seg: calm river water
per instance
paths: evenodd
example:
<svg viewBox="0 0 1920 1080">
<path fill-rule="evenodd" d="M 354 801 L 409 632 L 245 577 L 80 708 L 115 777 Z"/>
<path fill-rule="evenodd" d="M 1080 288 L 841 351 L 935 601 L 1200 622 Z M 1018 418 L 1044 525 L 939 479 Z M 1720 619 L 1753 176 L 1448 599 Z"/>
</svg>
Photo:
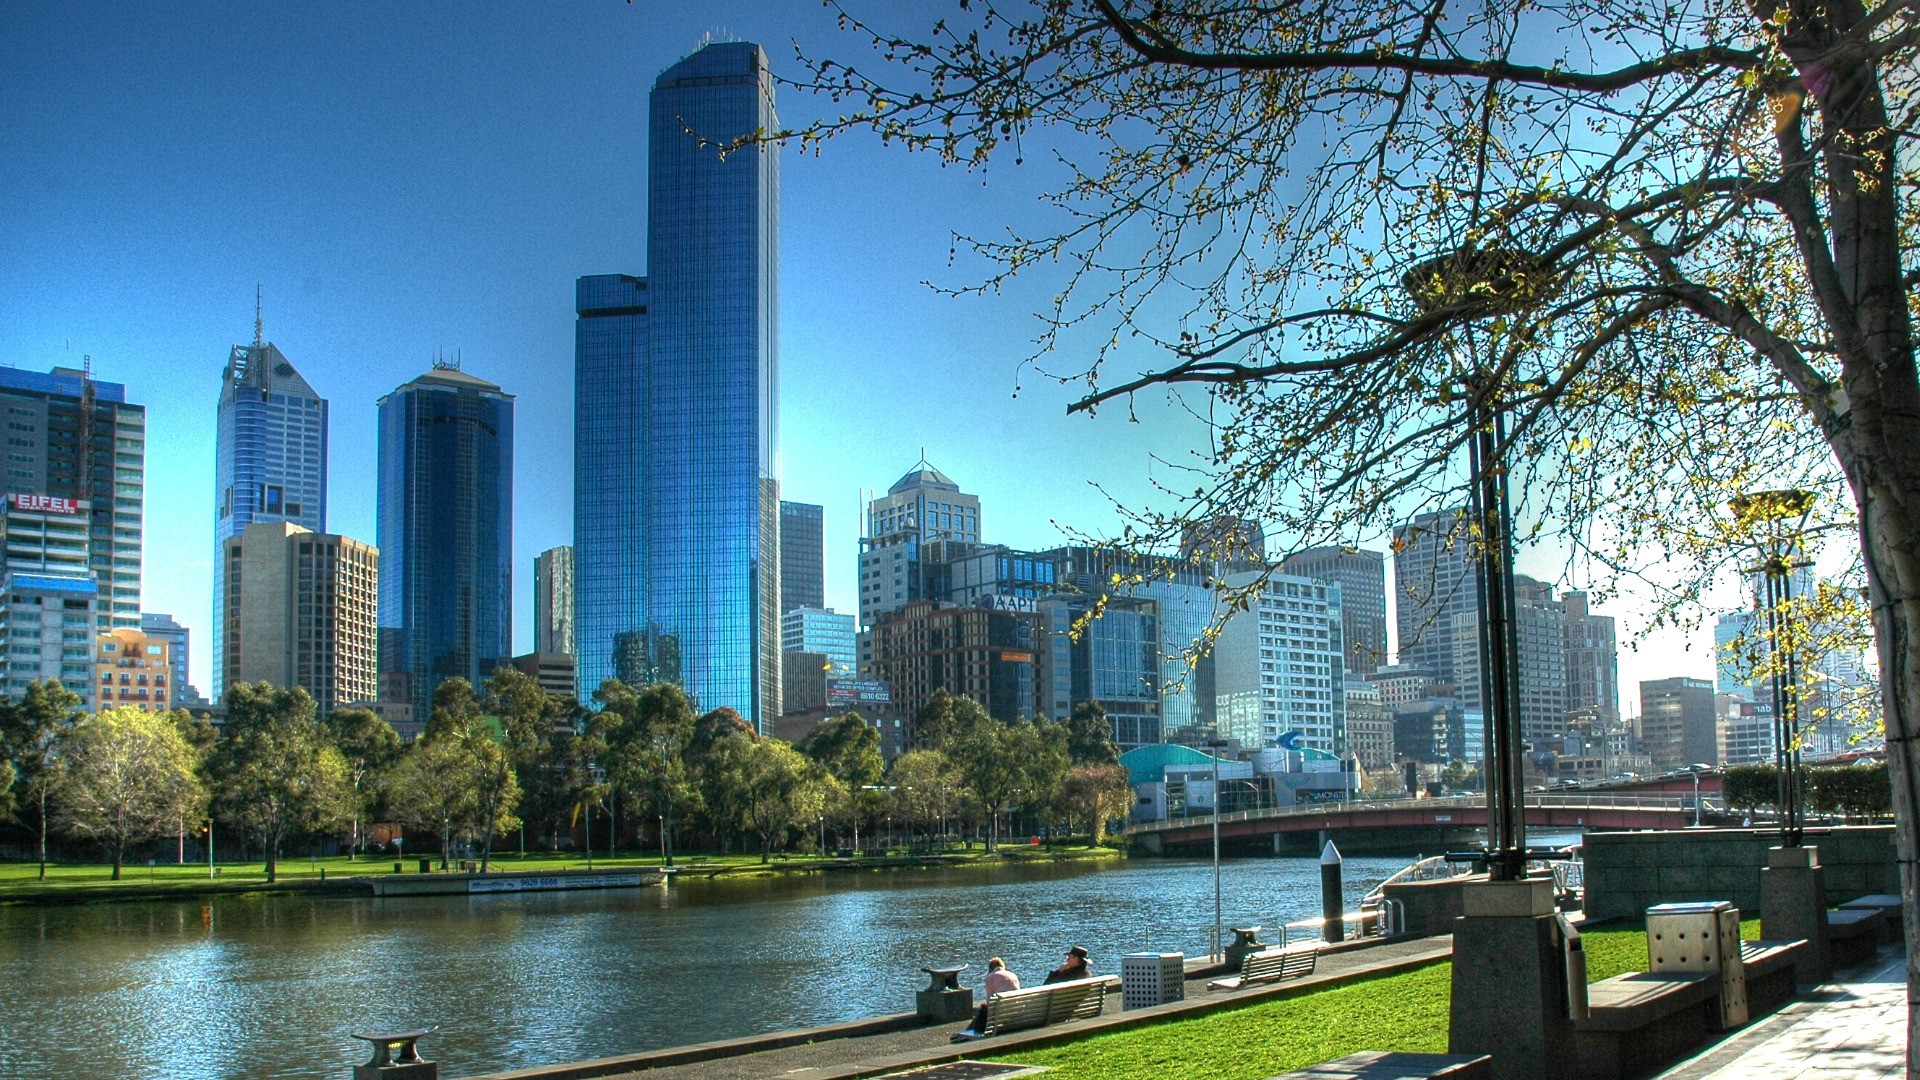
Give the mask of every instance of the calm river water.
<svg viewBox="0 0 1920 1080">
<path fill-rule="evenodd" d="M 450 1076 L 568 1061 L 911 1010 L 923 964 L 969 963 L 965 983 L 975 985 L 989 955 L 1001 955 L 1025 981 L 1037 981 L 1070 943 L 1089 947 L 1096 971 L 1117 972 L 1119 954 L 1146 948 L 1204 954 L 1212 915 L 1212 873 L 1208 862 L 1140 859 L 1117 863 L 908 871 L 690 883 L 667 889 L 377 900 L 277 897 L 0 908 L 0 1077 L 345 1077 L 367 1052 L 351 1031 L 440 1025 L 422 1049 Z M 1318 913 L 1318 865 L 1310 858 L 1228 860 L 1222 868 L 1225 922 L 1273 926 Z M 1408 859 L 1357 857 L 1345 862 L 1348 905 Z"/>
</svg>

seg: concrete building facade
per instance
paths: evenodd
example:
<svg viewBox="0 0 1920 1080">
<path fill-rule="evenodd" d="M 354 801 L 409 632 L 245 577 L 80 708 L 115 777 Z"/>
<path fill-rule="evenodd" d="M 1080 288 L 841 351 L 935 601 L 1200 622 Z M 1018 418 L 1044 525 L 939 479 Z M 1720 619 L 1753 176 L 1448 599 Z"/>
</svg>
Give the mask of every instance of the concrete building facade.
<svg viewBox="0 0 1920 1080">
<path fill-rule="evenodd" d="M 536 653 L 576 655 L 575 608 L 575 573 L 574 550 L 573 546 L 559 546 L 543 552 L 536 557 L 534 571 L 534 629 Z"/>
<path fill-rule="evenodd" d="M 84 706 L 91 707 L 95 696 L 94 664 L 98 595 L 91 557 L 92 511 L 86 502 L 14 493 L 0 503 L 0 591 L 0 691 L 17 701 L 35 681 L 55 681 L 80 696 Z"/>
<path fill-rule="evenodd" d="M 148 711 L 165 712 L 173 708 L 173 690 L 168 644 L 164 639 L 150 636 L 136 628 L 119 628 L 97 636 L 96 640 L 94 708 L 133 707 Z"/>
<path fill-rule="evenodd" d="M 1385 569 L 1384 553 L 1340 547 L 1319 547 L 1298 552 L 1283 561 L 1280 568 L 1284 574 L 1318 580 L 1337 581 L 1341 587 L 1344 638 L 1346 644 L 1345 669 L 1350 675 L 1367 676 L 1388 662 Z"/>
<path fill-rule="evenodd" d="M 1275 574 L 1262 579 L 1259 571 L 1229 576 L 1225 582 L 1230 589 L 1260 588 L 1251 609 L 1231 614 L 1223 624 L 1213 650 L 1214 682 L 1219 733 L 1247 748 L 1270 747 L 1292 733 L 1307 746 L 1340 757 L 1347 753 L 1342 595 L 1339 582 Z"/>
<path fill-rule="evenodd" d="M 266 681 L 278 687 L 303 687 L 314 699 L 322 717 L 337 708 L 374 699 L 378 690 L 378 611 L 380 567 L 379 551 L 371 546 L 341 535 L 312 532 L 287 521 L 253 522 L 240 536 L 228 539 L 222 548 L 229 593 L 224 631 L 225 667 L 234 682 Z"/>
</svg>

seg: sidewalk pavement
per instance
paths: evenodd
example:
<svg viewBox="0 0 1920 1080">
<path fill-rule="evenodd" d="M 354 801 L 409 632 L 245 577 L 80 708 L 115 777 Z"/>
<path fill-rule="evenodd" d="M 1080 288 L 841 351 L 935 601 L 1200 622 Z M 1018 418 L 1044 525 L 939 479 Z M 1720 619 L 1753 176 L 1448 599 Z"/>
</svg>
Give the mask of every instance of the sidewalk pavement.
<svg viewBox="0 0 1920 1080">
<path fill-rule="evenodd" d="M 1376 971 L 1444 959 L 1451 953 L 1451 936 L 1382 943 L 1366 948 L 1322 954 L 1315 975 L 1235 993 L 1207 992 L 1206 980 L 1219 977 L 1219 971 L 1187 978 L 1187 1000 L 1126 1012 L 1119 1009 L 1119 990 L 1110 991 L 1108 1012 L 1097 1018 L 956 1045 L 948 1037 L 965 1022 L 954 1022 L 802 1044 L 648 1068 L 643 1055 L 621 1068 L 617 1060 L 529 1069 L 480 1077 L 471 1080 L 565 1080 L 587 1074 L 636 1080 L 845 1080 L 850 1077 L 873 1076 L 973 1055 L 987 1056 L 1092 1034 L 1098 1030 L 1182 1018 L 1278 996 L 1290 996 L 1330 984 L 1338 985 Z"/>
<path fill-rule="evenodd" d="M 1658 1076 L 1656 1080 L 1888 1080 L 1905 1077 L 1907 1011 L 1904 951 L 1884 949 L 1874 961 L 1836 976 L 1835 980 L 1692 1059 Z"/>
</svg>

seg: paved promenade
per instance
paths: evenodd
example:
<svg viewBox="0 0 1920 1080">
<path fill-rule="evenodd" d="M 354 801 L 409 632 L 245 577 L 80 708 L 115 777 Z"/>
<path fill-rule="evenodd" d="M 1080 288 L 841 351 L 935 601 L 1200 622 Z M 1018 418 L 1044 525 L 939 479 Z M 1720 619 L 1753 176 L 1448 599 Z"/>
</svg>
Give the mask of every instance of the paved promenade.
<svg viewBox="0 0 1920 1080">
<path fill-rule="evenodd" d="M 1322 954 L 1315 975 L 1236 993 L 1207 992 L 1206 980 L 1220 977 L 1220 971 L 1188 975 L 1187 1000 L 1139 1010 L 1121 1011 L 1118 990 L 1109 993 L 1107 1013 L 1095 1019 L 954 1045 L 948 1035 L 966 1025 L 956 1022 L 843 1038 L 836 1038 L 750 1053 L 736 1053 L 707 1060 L 652 1066 L 639 1054 L 621 1069 L 617 1059 L 493 1074 L 476 1080 L 559 1080 L 590 1075 L 645 1080 L 850 1080 L 973 1055 L 991 1055 L 1083 1036 L 1102 1030 L 1202 1014 L 1271 997 L 1290 996 L 1329 984 L 1340 984 L 1381 971 L 1446 958 L 1452 952 L 1450 935 Z"/>
<path fill-rule="evenodd" d="M 1904 952 L 1884 949 L 1875 962 L 1837 976 L 1836 980 L 1663 1074 L 1657 1080 L 1890 1080 L 1906 1076 L 1904 1056 L 1907 1015 Z"/>
</svg>

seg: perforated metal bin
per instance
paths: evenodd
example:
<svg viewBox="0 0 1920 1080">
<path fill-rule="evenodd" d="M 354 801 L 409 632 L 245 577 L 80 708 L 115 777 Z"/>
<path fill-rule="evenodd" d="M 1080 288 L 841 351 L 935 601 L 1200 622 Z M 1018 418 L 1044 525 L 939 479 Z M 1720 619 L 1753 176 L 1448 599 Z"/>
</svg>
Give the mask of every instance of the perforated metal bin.
<svg viewBox="0 0 1920 1080">
<path fill-rule="evenodd" d="M 1722 1030 L 1746 1023 L 1748 1015 L 1744 968 L 1740 947 L 1740 911 L 1727 901 L 1658 904 L 1646 910 L 1649 971 L 1656 972 L 1719 974 L 1722 983 L 1719 997 Z"/>
</svg>

